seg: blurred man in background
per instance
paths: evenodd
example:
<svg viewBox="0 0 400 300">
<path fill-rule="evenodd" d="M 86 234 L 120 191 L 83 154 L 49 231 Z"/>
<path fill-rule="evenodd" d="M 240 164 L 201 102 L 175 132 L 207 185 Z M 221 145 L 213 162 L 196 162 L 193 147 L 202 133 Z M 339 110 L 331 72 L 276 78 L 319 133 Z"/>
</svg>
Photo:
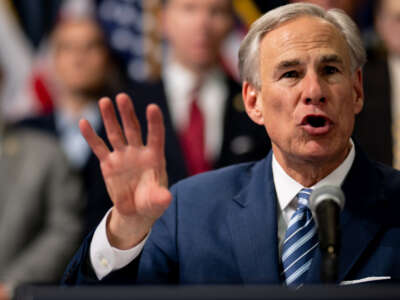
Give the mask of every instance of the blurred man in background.
<svg viewBox="0 0 400 300">
<path fill-rule="evenodd" d="M 169 0 L 164 3 L 161 28 L 167 41 L 167 52 L 160 81 L 134 84 L 132 90 L 132 96 L 142 124 L 144 124 L 145 108 L 151 102 L 157 103 L 164 113 L 166 129 L 166 159 L 170 185 L 189 175 L 234 163 L 258 159 L 266 155 L 270 148 L 270 143 L 265 138 L 265 129 L 252 123 L 246 114 L 242 103 L 240 85 L 226 75 L 220 64 L 219 55 L 222 42 L 232 28 L 233 22 L 232 2 L 228 0 Z"/>
<path fill-rule="evenodd" d="M 104 136 L 104 128 L 100 120 L 100 114 L 97 107 L 96 102 L 100 96 L 113 94 L 114 80 L 115 79 L 109 51 L 106 44 L 103 33 L 99 25 L 93 17 L 86 13 L 81 15 L 62 15 L 51 36 L 50 44 L 54 71 L 53 86 L 55 97 L 54 102 L 55 109 L 51 114 L 26 120 L 21 124 L 25 126 L 37 128 L 51 133 L 57 137 L 68 159 L 70 165 L 81 174 L 84 186 L 84 190 L 86 197 L 86 232 L 97 224 L 101 217 L 111 205 L 102 177 L 98 162 L 79 132 L 78 120 L 83 117 L 91 119 L 99 135 Z"/>
<path fill-rule="evenodd" d="M 355 135 L 356 139 L 373 159 L 386 163 L 400 170 L 400 1 L 394 0 L 383 0 L 375 2 L 375 25 L 376 31 L 381 40 L 381 44 L 369 53 L 369 59 L 364 68 L 364 83 L 366 98 L 364 111 L 359 115 L 355 129 Z"/>
<path fill-rule="evenodd" d="M 350 0 L 352 1 L 346 0 L 290 0 L 291 3 L 304 2 L 318 5 L 322 7 L 327 10 L 334 8 L 338 8 L 343 10 L 350 16 L 354 19 L 360 6 L 366 0 Z"/>
</svg>

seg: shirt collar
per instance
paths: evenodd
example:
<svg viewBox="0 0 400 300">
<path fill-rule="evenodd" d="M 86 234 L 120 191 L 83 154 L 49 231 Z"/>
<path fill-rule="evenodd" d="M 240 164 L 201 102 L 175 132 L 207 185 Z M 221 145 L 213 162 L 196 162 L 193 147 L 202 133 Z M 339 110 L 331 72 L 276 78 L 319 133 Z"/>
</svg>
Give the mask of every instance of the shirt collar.
<svg viewBox="0 0 400 300">
<path fill-rule="evenodd" d="M 83 110 L 79 116 L 72 116 L 61 110 L 55 110 L 55 120 L 57 129 L 61 132 L 69 131 L 72 127 L 74 129 L 78 128 L 79 119 L 83 118 L 89 121 L 92 127 L 96 130 L 100 128 L 101 124 L 101 119 L 99 111 L 97 105 L 94 100 L 93 103 L 89 103 Z"/>
<path fill-rule="evenodd" d="M 163 67 L 162 77 L 165 84 L 165 88 L 176 96 L 181 96 L 186 99 L 193 91 L 200 82 L 196 75 L 174 59 L 170 53 L 166 57 Z M 201 87 L 198 93 L 200 93 L 205 89 L 204 86 L 207 86 L 215 82 L 221 83 L 224 79 L 223 73 L 219 67 L 216 66 L 208 70 L 201 82 Z"/>
<path fill-rule="evenodd" d="M 191 94 L 199 82 L 195 74 L 177 62 L 170 53 L 166 58 L 164 63 L 162 76 L 168 105 L 175 128 L 184 128 L 188 121 L 189 115 L 188 113 L 192 98 Z M 204 76 L 197 94 L 197 102 L 201 110 L 207 111 L 213 113 L 218 113 L 218 119 L 223 120 L 220 116 L 218 112 L 223 112 L 226 98 L 229 92 L 225 82 L 225 76 L 220 68 L 217 66 L 208 71 Z M 209 123 L 208 116 L 206 116 L 206 122 Z"/>
<path fill-rule="evenodd" d="M 273 155 L 272 160 L 272 168 L 273 176 L 277 197 L 281 210 L 285 210 L 290 204 L 295 197 L 302 188 L 305 188 L 301 184 L 297 182 L 286 173 Z M 311 187 L 313 189 L 326 185 L 341 186 L 353 163 L 355 156 L 355 149 L 353 141 L 350 138 L 351 149 L 345 160 L 332 172 L 324 178 Z"/>
<path fill-rule="evenodd" d="M 163 78 L 167 92 L 172 93 L 180 98 L 186 99 L 187 97 L 192 91 L 195 87 L 196 83 L 196 76 L 180 64 L 174 60 L 169 56 L 166 60 L 165 64 L 163 68 Z"/>
</svg>

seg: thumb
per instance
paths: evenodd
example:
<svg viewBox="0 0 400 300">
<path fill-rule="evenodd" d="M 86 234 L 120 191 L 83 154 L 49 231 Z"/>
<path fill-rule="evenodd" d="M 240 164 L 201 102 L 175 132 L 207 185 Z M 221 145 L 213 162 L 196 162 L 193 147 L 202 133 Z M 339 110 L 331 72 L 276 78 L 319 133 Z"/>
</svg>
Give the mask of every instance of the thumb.
<svg viewBox="0 0 400 300">
<path fill-rule="evenodd" d="M 152 188 L 149 193 L 149 199 L 152 199 L 152 209 L 154 216 L 154 217 L 159 218 L 165 211 L 168 208 L 172 201 L 172 195 L 170 191 L 166 188 L 162 186 L 159 186 Z"/>
</svg>

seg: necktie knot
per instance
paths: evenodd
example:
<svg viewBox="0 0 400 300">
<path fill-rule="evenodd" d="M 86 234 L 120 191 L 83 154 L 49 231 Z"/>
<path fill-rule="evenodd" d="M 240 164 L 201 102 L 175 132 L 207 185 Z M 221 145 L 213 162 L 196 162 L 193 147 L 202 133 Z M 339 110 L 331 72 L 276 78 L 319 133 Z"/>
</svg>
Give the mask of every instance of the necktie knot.
<svg viewBox="0 0 400 300">
<path fill-rule="evenodd" d="M 312 189 L 307 188 L 303 188 L 297 195 L 298 201 L 298 209 L 305 208 L 303 207 L 308 207 L 308 203 L 310 195 L 311 195 Z"/>
</svg>

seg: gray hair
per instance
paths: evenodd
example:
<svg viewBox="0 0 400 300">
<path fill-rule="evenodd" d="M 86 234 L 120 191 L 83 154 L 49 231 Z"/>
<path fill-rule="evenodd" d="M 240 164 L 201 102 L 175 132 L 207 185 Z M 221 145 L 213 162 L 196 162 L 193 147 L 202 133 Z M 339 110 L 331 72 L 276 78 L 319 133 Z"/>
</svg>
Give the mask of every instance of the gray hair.
<svg viewBox="0 0 400 300">
<path fill-rule="evenodd" d="M 242 81 L 247 81 L 259 89 L 261 88 L 261 83 L 259 65 L 259 46 L 262 39 L 266 34 L 285 22 L 303 16 L 313 16 L 318 17 L 328 22 L 333 25 L 342 33 L 350 51 L 351 67 L 353 71 L 363 66 L 366 61 L 366 52 L 357 26 L 351 18 L 343 11 L 339 9 L 331 9 L 327 11 L 317 5 L 304 3 L 295 3 L 281 6 L 268 12 L 252 24 L 251 28 L 241 44 L 239 52 L 239 68 L 240 76 Z"/>
</svg>

